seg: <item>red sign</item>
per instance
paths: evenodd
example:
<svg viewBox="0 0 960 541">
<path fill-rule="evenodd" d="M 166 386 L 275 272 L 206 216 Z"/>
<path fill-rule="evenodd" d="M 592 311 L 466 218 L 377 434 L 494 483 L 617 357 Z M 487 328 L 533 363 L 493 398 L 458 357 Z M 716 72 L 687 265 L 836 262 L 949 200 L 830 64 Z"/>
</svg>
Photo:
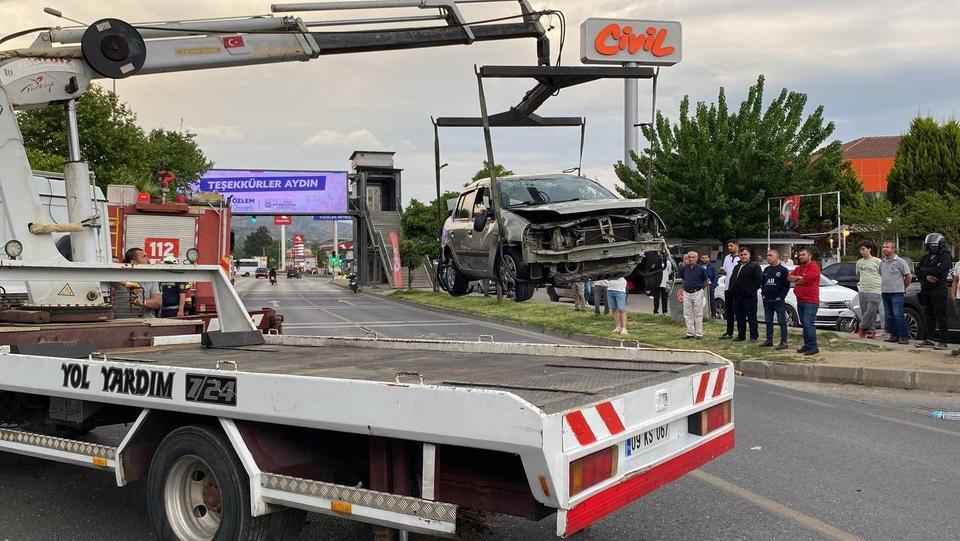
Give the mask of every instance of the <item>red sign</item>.
<svg viewBox="0 0 960 541">
<path fill-rule="evenodd" d="M 675 64 L 681 60 L 682 28 L 678 21 L 631 20 L 589 18 L 581 26 L 581 60 L 585 63 L 624 63 L 633 62 L 642 65 L 654 65 L 667 66 Z"/>
<path fill-rule="evenodd" d="M 304 234 L 300 233 L 298 233 L 293 235 L 293 243 L 301 245 L 304 244 L 304 240 L 305 238 Z"/>
<path fill-rule="evenodd" d="M 392 268 L 393 272 L 393 281 L 395 289 L 403 287 L 403 281 L 401 260 L 399 248 L 399 236 L 397 232 L 391 231 L 389 235 L 392 250 L 393 260 Z"/>
<path fill-rule="evenodd" d="M 245 44 L 243 36 L 238 35 L 234 36 L 228 36 L 222 38 L 224 49 L 241 48 L 245 46 Z"/>
<path fill-rule="evenodd" d="M 784 197 L 781 209 L 780 216 L 784 231 L 790 231 L 796 229 L 798 224 L 801 196 L 799 195 L 792 195 Z"/>
<path fill-rule="evenodd" d="M 274 221 L 275 225 L 292 225 L 292 217 L 287 215 L 279 215 L 274 217 Z"/>
<path fill-rule="evenodd" d="M 180 240 L 177 238 L 146 238 L 144 241 L 144 249 L 146 256 L 149 260 L 159 261 L 166 257 L 170 256 L 179 259 L 180 255 Z"/>
</svg>

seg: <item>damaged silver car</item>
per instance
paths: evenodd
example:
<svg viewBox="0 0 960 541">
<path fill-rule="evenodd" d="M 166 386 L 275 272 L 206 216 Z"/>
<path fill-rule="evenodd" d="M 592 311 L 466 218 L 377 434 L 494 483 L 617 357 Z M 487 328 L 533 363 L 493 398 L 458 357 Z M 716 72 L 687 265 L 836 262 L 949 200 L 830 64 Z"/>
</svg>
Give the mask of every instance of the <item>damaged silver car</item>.
<svg viewBox="0 0 960 541">
<path fill-rule="evenodd" d="M 644 199 L 619 199 L 610 191 L 590 179 L 568 174 L 535 175 L 499 178 L 501 216 L 505 230 L 502 242 L 492 205 L 490 183 L 487 179 L 474 182 L 466 187 L 452 207 L 442 233 L 441 281 L 450 294 L 455 296 L 467 294 L 471 280 L 499 278 L 517 302 L 529 300 L 537 287 L 546 285 L 563 286 L 579 280 L 615 279 L 630 274 L 643 260 L 645 252 L 655 253 L 665 247 L 663 221 L 647 205 Z"/>
</svg>

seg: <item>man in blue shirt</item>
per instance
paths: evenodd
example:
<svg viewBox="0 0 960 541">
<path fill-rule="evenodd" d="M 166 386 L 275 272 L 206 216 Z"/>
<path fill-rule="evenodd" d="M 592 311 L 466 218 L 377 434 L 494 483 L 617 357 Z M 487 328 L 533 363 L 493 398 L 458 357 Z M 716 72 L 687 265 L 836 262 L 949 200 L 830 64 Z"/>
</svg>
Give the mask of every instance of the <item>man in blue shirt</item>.
<svg viewBox="0 0 960 541">
<path fill-rule="evenodd" d="M 787 348 L 788 338 L 785 297 L 791 291 L 788 279 L 789 272 L 787 268 L 780 263 L 779 254 L 776 250 L 769 250 L 767 254 L 768 267 L 763 270 L 763 278 L 761 292 L 766 322 L 766 341 L 762 343 L 761 347 L 773 347 L 773 320 L 775 315 L 780 327 L 780 343 L 776 346 L 775 350 L 783 350 Z"/>
<path fill-rule="evenodd" d="M 707 300 L 710 310 L 711 318 L 716 318 L 716 308 L 714 300 L 715 291 L 718 286 L 718 281 L 719 275 L 716 264 L 711 260 L 709 254 L 704 254 L 700 256 L 700 266 L 705 269 L 710 280 L 709 293 Z"/>
<path fill-rule="evenodd" d="M 680 271 L 682 279 L 682 290 L 679 294 L 683 304 L 683 314 L 687 329 L 685 339 L 703 339 L 704 290 L 709 287 L 709 278 L 705 269 L 698 264 L 698 253 L 691 251 L 686 254 L 683 266 Z"/>
</svg>

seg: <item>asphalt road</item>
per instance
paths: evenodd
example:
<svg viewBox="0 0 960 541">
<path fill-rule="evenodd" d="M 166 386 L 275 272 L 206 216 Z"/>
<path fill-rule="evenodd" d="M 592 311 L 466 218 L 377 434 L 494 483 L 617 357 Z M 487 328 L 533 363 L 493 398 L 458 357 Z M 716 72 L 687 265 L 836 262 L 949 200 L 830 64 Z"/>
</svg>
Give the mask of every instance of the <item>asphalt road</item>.
<svg viewBox="0 0 960 541">
<path fill-rule="evenodd" d="M 584 531 L 577 540 L 773 539 L 784 540 L 827 539 L 960 539 L 960 516 L 955 512 L 960 483 L 955 451 L 960 443 L 960 423 L 934 420 L 927 415 L 932 408 L 960 411 L 960 395 L 815 384 L 774 382 L 739 378 L 736 389 L 737 449 Z M 0 454 L 0 539 L 49 540 L 153 539 L 146 518 L 142 484 L 118 490 L 111 475 L 9 454 Z M 484 325 L 393 304 L 375 297 L 350 293 L 308 278 L 293 284 L 283 281 L 273 290 L 263 283 L 239 286 L 248 305 L 270 305 L 274 299 L 287 317 L 288 333 L 362 335 L 365 327 L 387 336 L 475 338 L 477 334 L 494 334 L 496 339 L 553 340 L 506 327 Z M 554 518 L 535 523 L 499 517 L 476 540 L 554 540 Z M 364 541 L 369 538 L 369 527 L 312 514 L 301 538 L 331 541 Z M 101 438 L 115 437 L 117 432 L 102 429 L 95 432 Z"/>
</svg>

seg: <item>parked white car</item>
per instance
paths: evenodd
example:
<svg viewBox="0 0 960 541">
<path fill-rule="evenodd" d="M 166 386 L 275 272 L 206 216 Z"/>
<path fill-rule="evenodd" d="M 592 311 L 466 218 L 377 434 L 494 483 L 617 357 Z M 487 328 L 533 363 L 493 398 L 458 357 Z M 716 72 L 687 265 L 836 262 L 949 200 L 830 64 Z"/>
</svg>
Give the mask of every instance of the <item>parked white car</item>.
<svg viewBox="0 0 960 541">
<path fill-rule="evenodd" d="M 836 329 L 838 319 L 843 311 L 847 309 L 847 302 L 852 300 L 858 294 L 855 290 L 841 286 L 835 281 L 821 275 L 820 284 L 820 303 L 816 318 L 815 326 Z M 726 311 L 724 295 L 726 288 L 726 277 L 721 275 L 713 300 L 716 310 L 716 318 L 724 319 Z M 797 306 L 797 300 L 791 285 L 791 290 L 786 297 L 786 316 L 790 327 L 800 327 Z M 761 295 L 758 290 L 758 321 L 762 322 L 766 321 Z"/>
</svg>

